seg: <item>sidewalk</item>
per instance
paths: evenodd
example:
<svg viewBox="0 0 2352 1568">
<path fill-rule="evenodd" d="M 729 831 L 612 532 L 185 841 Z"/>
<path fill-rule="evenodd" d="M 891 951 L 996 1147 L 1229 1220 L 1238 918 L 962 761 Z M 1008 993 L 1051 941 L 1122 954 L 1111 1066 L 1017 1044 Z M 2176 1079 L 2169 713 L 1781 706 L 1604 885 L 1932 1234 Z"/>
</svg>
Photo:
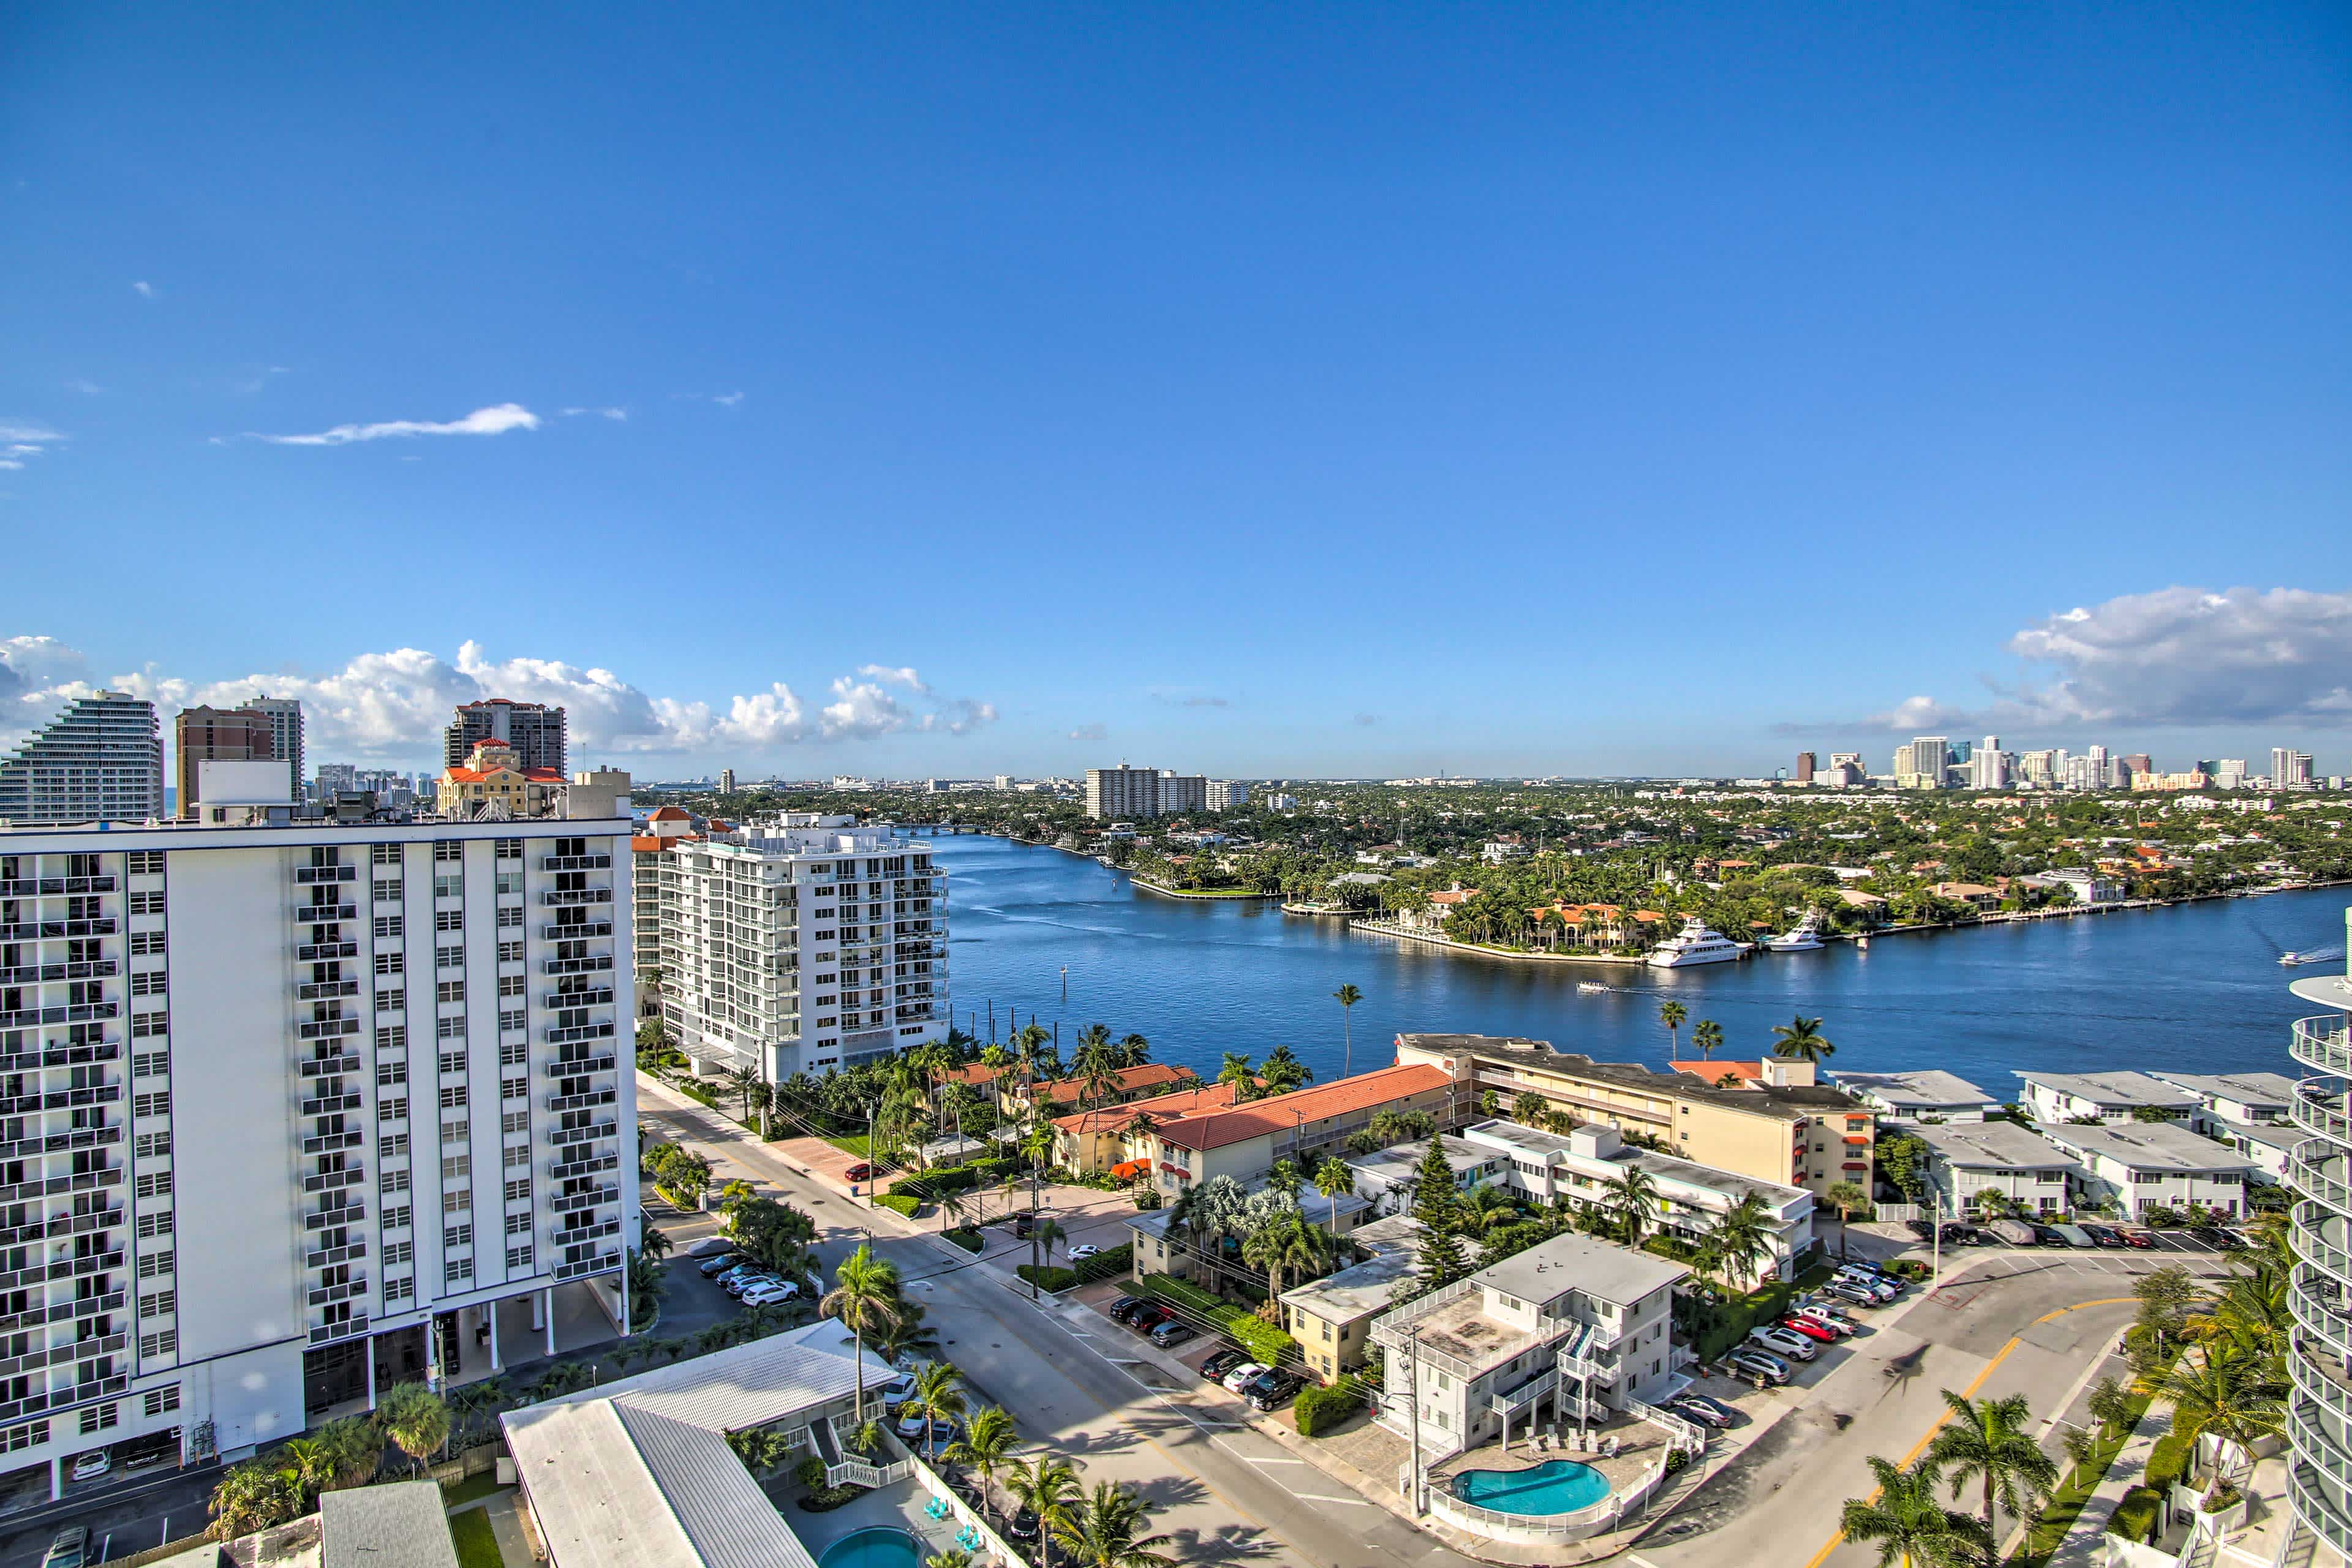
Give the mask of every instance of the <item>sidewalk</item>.
<svg viewBox="0 0 2352 1568">
<path fill-rule="evenodd" d="M 2126 1439 L 2097 1488 L 2085 1502 L 2072 1528 L 2049 1559 L 2049 1568 L 2095 1568 L 2104 1557 L 2098 1543 L 2122 1496 L 2143 1479 L 2155 1444 L 2171 1430 L 2169 1405 L 2152 1404 Z"/>
</svg>

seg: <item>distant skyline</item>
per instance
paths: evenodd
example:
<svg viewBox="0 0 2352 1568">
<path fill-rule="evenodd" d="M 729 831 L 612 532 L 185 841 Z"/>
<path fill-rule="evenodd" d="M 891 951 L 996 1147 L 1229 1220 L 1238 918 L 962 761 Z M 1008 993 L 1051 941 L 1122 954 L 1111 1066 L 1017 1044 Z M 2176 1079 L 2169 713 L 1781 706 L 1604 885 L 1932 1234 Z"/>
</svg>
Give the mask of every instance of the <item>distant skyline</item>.
<svg viewBox="0 0 2352 1568">
<path fill-rule="evenodd" d="M 1769 773 L 1803 750 L 1863 752 L 1875 772 L 1914 733 L 2262 762 L 2282 743 L 2352 772 L 2352 13 L 2328 5 L 2044 14 L 1629 7 L 948 12 L 886 7 L 733 12 L 134 10 L 34 3 L 15 11 L 0 75 L 0 746 L 79 689 L 120 685 L 174 704 L 270 692 L 305 700 L 314 760 L 428 766 L 454 702 L 497 694 L 570 707 L 576 757 L 660 774 L 1041 775 L 1128 761 L 1239 777 Z"/>
</svg>

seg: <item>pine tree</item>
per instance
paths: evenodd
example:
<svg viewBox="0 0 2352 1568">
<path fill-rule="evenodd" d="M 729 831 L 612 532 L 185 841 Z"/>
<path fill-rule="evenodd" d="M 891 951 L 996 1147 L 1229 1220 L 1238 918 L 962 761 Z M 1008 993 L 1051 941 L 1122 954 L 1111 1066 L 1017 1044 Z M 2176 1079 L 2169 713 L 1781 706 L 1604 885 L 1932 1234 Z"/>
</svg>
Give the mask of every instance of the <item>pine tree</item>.
<svg viewBox="0 0 2352 1568">
<path fill-rule="evenodd" d="M 1433 1229 L 1423 1232 L 1418 1258 L 1418 1273 L 1429 1288 L 1437 1289 L 1462 1278 L 1468 1270 L 1460 1242 L 1450 1231 Z"/>
<path fill-rule="evenodd" d="M 1433 1135 L 1413 1177 L 1414 1215 L 1431 1234 L 1457 1231 L 1461 1222 L 1461 1203 L 1451 1165 L 1444 1153 L 1441 1137 Z"/>
</svg>

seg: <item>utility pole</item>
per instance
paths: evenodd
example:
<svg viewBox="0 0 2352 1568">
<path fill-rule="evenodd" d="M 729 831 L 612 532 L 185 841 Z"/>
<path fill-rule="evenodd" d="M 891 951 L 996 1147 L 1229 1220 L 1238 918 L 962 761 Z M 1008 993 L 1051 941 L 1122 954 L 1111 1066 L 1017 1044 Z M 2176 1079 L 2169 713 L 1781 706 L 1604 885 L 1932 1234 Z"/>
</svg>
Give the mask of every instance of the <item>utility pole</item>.
<svg viewBox="0 0 2352 1568">
<path fill-rule="evenodd" d="M 876 1119 L 879 1102 L 868 1101 L 868 1131 L 866 1153 L 865 1162 L 867 1166 L 866 1197 L 869 1209 L 877 1205 L 874 1200 L 878 1183 L 878 1169 L 877 1152 L 875 1146 Z"/>
<path fill-rule="evenodd" d="M 1411 1437 L 1410 1501 L 1412 1516 L 1417 1519 L 1423 1511 L 1423 1475 L 1419 1431 L 1420 1424 L 1418 1400 L 1418 1323 L 1407 1330 L 1411 1351 L 1407 1362 L 1408 1385 L 1408 1420 Z"/>
</svg>

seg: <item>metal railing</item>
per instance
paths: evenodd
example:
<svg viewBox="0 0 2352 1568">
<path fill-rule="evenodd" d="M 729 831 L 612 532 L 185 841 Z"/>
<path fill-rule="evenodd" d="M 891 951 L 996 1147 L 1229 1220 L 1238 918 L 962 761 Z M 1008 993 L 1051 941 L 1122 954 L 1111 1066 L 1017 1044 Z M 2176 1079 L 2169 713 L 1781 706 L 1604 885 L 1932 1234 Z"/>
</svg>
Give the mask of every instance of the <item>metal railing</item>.
<svg viewBox="0 0 2352 1568">
<path fill-rule="evenodd" d="M 586 1076 L 616 1070 L 616 1057 L 612 1054 L 601 1054 L 593 1057 L 559 1059 L 543 1063 L 542 1071 L 546 1077 L 560 1079 Z"/>
</svg>

